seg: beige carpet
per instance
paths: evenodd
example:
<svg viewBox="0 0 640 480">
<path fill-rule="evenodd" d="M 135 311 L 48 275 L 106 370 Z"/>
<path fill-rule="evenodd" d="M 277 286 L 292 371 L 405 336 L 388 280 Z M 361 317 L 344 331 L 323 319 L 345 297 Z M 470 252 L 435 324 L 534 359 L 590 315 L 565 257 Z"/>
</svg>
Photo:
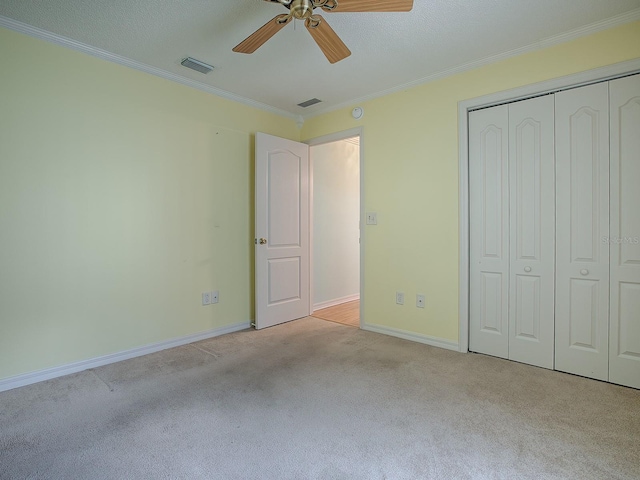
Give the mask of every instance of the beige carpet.
<svg viewBox="0 0 640 480">
<path fill-rule="evenodd" d="M 451 352 L 311 318 L 260 331 L 244 331 L 0 394 L 0 479 L 89 479 L 571 479 L 640 479 L 640 391 L 479 355 Z"/>
</svg>

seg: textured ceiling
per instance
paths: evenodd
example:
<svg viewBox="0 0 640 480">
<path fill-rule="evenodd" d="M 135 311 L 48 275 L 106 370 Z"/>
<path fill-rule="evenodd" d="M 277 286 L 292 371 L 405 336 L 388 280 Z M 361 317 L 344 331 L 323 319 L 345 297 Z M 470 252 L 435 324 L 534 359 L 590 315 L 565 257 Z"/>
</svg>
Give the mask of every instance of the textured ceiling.
<svg viewBox="0 0 640 480">
<path fill-rule="evenodd" d="M 595 24 L 602 26 L 640 18 L 640 0 L 415 0 L 414 11 L 407 13 L 343 13 L 323 14 L 350 49 L 353 55 L 331 66 L 300 22 L 291 23 L 252 55 L 233 53 L 232 48 L 274 16 L 288 11 L 283 6 L 260 0 L 110 0 L 0 0 L 0 16 L 5 17 L 236 95 L 292 114 L 307 116 L 429 78 L 447 71 L 516 49 L 537 45 L 541 41 Z M 188 55 L 217 67 L 207 76 L 182 67 L 179 62 Z M 297 104 L 314 97 L 324 100 L 319 104 L 302 110 Z"/>
</svg>

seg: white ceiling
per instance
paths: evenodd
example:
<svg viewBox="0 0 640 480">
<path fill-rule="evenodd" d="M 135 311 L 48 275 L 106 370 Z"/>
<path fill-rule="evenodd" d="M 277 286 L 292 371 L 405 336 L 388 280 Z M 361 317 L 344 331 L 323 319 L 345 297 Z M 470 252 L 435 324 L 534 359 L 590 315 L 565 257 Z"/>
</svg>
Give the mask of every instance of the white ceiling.
<svg viewBox="0 0 640 480">
<path fill-rule="evenodd" d="M 409 85 L 420 83 L 441 74 L 474 65 L 491 57 L 520 49 L 548 44 L 541 41 L 567 34 L 587 33 L 620 23 L 640 19 L 640 0 L 415 0 L 413 12 L 406 13 L 322 13 L 353 53 L 349 58 L 332 65 L 327 61 L 301 22 L 291 23 L 252 55 L 233 53 L 232 48 L 276 15 L 288 12 L 284 6 L 260 0 L 0 0 L 0 24 L 16 27 L 14 20 L 137 62 L 206 86 L 212 91 L 222 91 L 290 114 L 309 116 Z M 182 67 L 179 62 L 189 55 L 216 67 L 207 76 Z M 314 97 L 324 101 L 304 110 L 296 104 Z"/>
</svg>

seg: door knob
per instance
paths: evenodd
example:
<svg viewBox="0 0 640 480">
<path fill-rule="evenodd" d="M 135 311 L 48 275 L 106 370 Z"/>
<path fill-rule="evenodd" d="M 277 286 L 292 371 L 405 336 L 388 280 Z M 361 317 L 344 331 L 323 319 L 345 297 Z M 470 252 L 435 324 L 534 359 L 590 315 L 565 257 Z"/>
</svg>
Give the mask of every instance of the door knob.
<svg viewBox="0 0 640 480">
<path fill-rule="evenodd" d="M 531 267 L 528 266 L 524 268 L 524 271 L 528 273 L 531 272 L 532 268 L 531 270 Z"/>
<path fill-rule="evenodd" d="M 583 269 L 580 271 L 581 275 L 585 276 L 589 274 L 589 271 L 587 269 Z"/>
<path fill-rule="evenodd" d="M 259 241 L 260 244 L 263 245 L 267 243 L 267 239 L 264 238 L 260 238 Z"/>
</svg>

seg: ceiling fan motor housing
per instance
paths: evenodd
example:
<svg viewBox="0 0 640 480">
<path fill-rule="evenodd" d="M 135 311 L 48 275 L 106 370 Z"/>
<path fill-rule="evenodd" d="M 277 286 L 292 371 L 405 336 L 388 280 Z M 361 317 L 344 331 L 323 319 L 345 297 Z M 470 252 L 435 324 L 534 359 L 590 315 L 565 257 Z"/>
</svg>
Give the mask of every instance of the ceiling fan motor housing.
<svg viewBox="0 0 640 480">
<path fill-rule="evenodd" d="M 291 13 L 294 18 L 302 20 L 307 19 L 312 16 L 314 7 L 312 0 L 293 0 L 289 6 Z"/>
</svg>

